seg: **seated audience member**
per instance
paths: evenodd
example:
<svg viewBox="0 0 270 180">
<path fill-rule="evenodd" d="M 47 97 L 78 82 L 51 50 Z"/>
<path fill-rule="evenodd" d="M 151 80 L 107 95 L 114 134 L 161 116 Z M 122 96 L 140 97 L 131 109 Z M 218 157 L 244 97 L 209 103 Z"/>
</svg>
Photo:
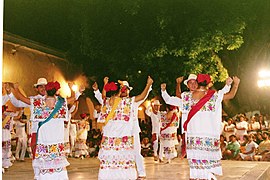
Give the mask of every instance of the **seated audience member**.
<svg viewBox="0 0 270 180">
<path fill-rule="evenodd" d="M 267 126 L 268 126 L 265 120 L 264 119 L 263 115 L 260 115 L 259 118 L 259 122 L 261 131 L 267 130 Z"/>
<path fill-rule="evenodd" d="M 240 145 L 237 140 L 235 135 L 232 135 L 229 137 L 230 141 L 226 147 L 226 148 L 223 154 L 223 159 L 235 159 L 237 156 L 240 150 Z"/>
<path fill-rule="evenodd" d="M 254 135 L 251 134 L 246 137 L 248 137 L 248 141 L 245 146 L 245 148 L 240 148 L 241 152 L 240 152 L 238 157 L 237 160 L 245 160 L 249 161 L 254 160 L 254 156 L 257 148 L 259 146 L 253 141 Z"/>
<path fill-rule="evenodd" d="M 149 138 L 145 137 L 146 138 L 143 138 L 141 146 L 142 150 L 141 151 L 142 156 L 147 157 L 147 156 L 151 156 L 153 152 L 152 151 L 151 143 L 149 142 Z"/>
<path fill-rule="evenodd" d="M 97 145 L 95 145 L 91 140 L 88 144 L 89 149 L 88 147 L 88 153 L 90 157 L 96 157 L 98 154 Z"/>
<path fill-rule="evenodd" d="M 265 140 L 261 142 L 258 147 L 258 152 L 256 156 L 255 155 L 255 160 L 257 160 L 270 161 L 270 146 L 269 133 L 267 132 L 263 132 L 263 134 L 262 134 L 264 139 Z"/>
<path fill-rule="evenodd" d="M 223 154 L 226 150 L 227 143 L 225 137 L 222 135 L 220 135 L 220 145 L 221 153 Z"/>
<path fill-rule="evenodd" d="M 229 118 L 227 121 L 227 125 L 224 126 L 224 132 L 226 139 L 226 141 L 229 141 L 229 137 L 232 135 L 235 135 L 235 124 L 234 126 L 232 118 Z"/>
<path fill-rule="evenodd" d="M 242 114 L 240 114 L 238 118 L 239 118 L 239 122 L 237 123 L 236 124 L 236 135 L 237 137 L 240 141 L 241 143 L 243 140 L 243 136 L 246 135 L 247 135 L 248 125 L 248 123 L 246 121 L 246 117 Z"/>
<path fill-rule="evenodd" d="M 256 120 L 255 116 L 252 116 L 249 124 L 248 125 L 248 131 L 249 135 L 250 133 L 255 134 L 256 134 L 257 131 L 260 130 L 260 123 L 257 121 Z"/>
<path fill-rule="evenodd" d="M 254 137 L 256 137 L 255 140 L 256 144 L 260 145 L 259 144 L 263 141 L 262 133 L 261 132 L 257 132 L 256 136 Z"/>
<path fill-rule="evenodd" d="M 248 135 L 244 135 L 243 138 L 243 140 L 238 142 L 240 143 L 240 150 L 242 147 L 246 148 L 245 147 L 249 140 L 249 136 Z"/>
</svg>

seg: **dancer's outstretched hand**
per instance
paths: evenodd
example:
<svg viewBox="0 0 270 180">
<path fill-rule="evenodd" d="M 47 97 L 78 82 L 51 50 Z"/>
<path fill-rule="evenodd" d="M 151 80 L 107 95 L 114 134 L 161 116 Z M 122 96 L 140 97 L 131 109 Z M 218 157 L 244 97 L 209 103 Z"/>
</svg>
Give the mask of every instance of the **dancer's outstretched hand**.
<svg viewBox="0 0 270 180">
<path fill-rule="evenodd" d="M 161 86 L 161 90 L 164 91 L 166 90 L 166 83 L 162 83 Z"/>
<path fill-rule="evenodd" d="M 98 85 L 96 81 L 92 86 L 92 87 L 94 91 L 98 90 Z"/>
<path fill-rule="evenodd" d="M 233 81 L 234 80 L 230 77 L 228 77 L 226 81 L 227 86 L 228 85 L 231 85 Z"/>
<path fill-rule="evenodd" d="M 147 84 L 152 85 L 153 83 L 153 79 L 149 76 L 148 75 Z"/>
</svg>

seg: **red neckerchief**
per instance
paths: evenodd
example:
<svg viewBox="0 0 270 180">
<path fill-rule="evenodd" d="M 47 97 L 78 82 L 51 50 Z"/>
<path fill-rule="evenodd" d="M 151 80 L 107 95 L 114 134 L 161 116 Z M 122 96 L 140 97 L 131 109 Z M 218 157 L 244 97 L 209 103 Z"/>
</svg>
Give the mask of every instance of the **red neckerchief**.
<svg viewBox="0 0 270 180">
<path fill-rule="evenodd" d="M 161 128 L 160 132 L 168 128 L 174 120 L 178 119 L 177 113 L 173 113 L 171 120 L 164 128 Z"/>
<path fill-rule="evenodd" d="M 193 116 L 204 106 L 206 102 L 208 102 L 211 97 L 212 97 L 215 92 L 214 90 L 208 90 L 207 94 L 200 99 L 198 103 L 193 106 L 192 107 L 188 115 L 187 119 L 184 124 L 183 126 L 185 131 L 187 130 L 187 126 Z"/>
</svg>

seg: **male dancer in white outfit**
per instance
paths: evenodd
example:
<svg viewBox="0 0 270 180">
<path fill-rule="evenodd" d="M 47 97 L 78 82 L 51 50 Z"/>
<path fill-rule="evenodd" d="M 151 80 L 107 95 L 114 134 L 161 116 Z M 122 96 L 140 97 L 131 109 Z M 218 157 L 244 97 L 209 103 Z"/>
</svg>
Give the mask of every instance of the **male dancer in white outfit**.
<svg viewBox="0 0 270 180">
<path fill-rule="evenodd" d="M 38 94 L 37 95 L 32 97 L 33 98 L 41 98 L 45 96 L 46 95 L 45 86 L 47 84 L 47 80 L 44 78 L 39 78 L 36 84 L 34 84 L 35 89 Z M 31 136 L 31 144 L 32 154 L 33 160 L 35 156 L 34 157 L 35 151 L 36 135 L 38 127 L 38 123 L 37 121 L 33 121 L 33 119 L 31 119 L 32 123 Z M 17 99 L 16 98 L 11 92 L 10 90 L 11 90 L 10 88 L 6 88 L 9 98 L 12 104 L 16 107 L 29 107 L 31 106 Z M 34 178 L 35 180 L 38 175 L 39 171 L 38 169 L 33 167 L 34 171 Z M 7 84 L 6 86 L 8 86 Z M 33 118 L 32 116 L 31 118 Z"/>
<path fill-rule="evenodd" d="M 152 136 L 154 156 L 154 161 L 158 161 L 158 152 L 157 154 L 158 148 L 158 143 L 160 132 L 160 125 L 161 115 L 159 110 L 161 105 L 159 101 L 160 100 L 155 100 L 145 111 L 146 115 L 150 117 L 152 122 Z"/>
<path fill-rule="evenodd" d="M 138 175 L 138 180 L 142 180 L 146 178 L 146 174 L 144 164 L 143 157 L 141 154 L 141 145 L 139 132 L 140 134 L 141 130 L 139 126 L 138 115 L 138 107 L 144 102 L 147 97 L 149 93 L 152 89 L 152 85 L 149 89 L 148 93 L 146 96 L 146 98 L 138 102 L 135 102 L 134 105 L 133 109 L 134 113 L 133 122 L 133 130 L 134 142 L 134 146 L 135 158 Z M 123 92 L 121 93 L 121 97 L 128 97 L 129 95 L 129 90 L 130 92 L 133 88 L 128 85 L 130 84 L 126 81 L 119 81 L 119 82 L 122 86 L 126 86 L 128 88 Z M 102 95 L 99 90 L 96 82 L 92 87 L 93 87 L 95 96 L 98 101 L 101 105 L 103 104 Z"/>
</svg>

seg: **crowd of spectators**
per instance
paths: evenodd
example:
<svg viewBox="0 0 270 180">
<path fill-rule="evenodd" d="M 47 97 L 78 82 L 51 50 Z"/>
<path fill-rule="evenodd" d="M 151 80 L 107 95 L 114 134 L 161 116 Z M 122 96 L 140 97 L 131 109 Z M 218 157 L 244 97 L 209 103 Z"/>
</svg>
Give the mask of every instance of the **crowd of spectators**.
<svg viewBox="0 0 270 180">
<path fill-rule="evenodd" d="M 262 115 L 256 114 L 248 118 L 245 114 L 239 114 L 232 118 L 227 116 L 223 116 L 222 131 L 220 141 L 220 145 L 222 152 L 223 159 L 240 160 L 251 161 L 255 160 L 260 161 L 270 161 L 270 143 L 269 136 L 270 124 L 270 120 L 269 115 Z"/>
</svg>

